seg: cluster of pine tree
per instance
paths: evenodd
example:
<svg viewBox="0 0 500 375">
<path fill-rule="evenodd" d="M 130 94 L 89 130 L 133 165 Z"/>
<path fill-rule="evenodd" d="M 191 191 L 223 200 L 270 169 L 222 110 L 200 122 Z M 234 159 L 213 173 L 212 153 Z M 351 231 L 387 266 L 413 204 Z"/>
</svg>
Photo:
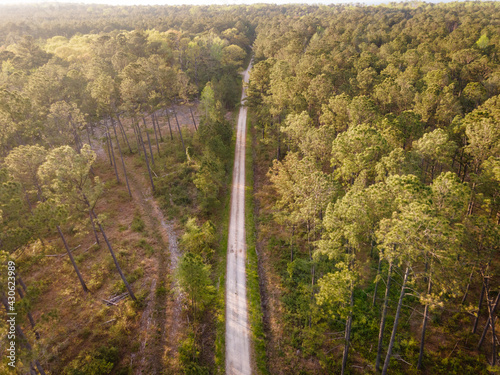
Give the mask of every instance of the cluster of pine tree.
<svg viewBox="0 0 500 375">
<path fill-rule="evenodd" d="M 500 84 L 498 3 L 471 3 L 399 5 L 375 7 L 320 7 L 299 17 L 285 11 L 258 24 L 254 46 L 255 60 L 248 91 L 257 137 L 259 162 L 262 166 L 260 194 L 260 232 L 270 258 L 275 260 L 267 273 L 279 276 L 279 282 L 269 291 L 269 364 L 271 373 L 303 370 L 305 374 L 323 371 L 357 372 L 408 373 L 423 369 L 433 374 L 483 372 L 497 363 L 496 311 L 499 292 L 498 253 L 500 246 Z M 278 285 L 281 291 L 279 301 L 272 298 Z"/>
<path fill-rule="evenodd" d="M 42 266 L 63 247 L 74 271 L 74 298 L 84 298 L 89 304 L 105 283 L 107 264 L 89 264 L 95 255 L 73 256 L 75 240 L 91 236 L 98 249 L 107 248 L 123 283 L 113 289 L 128 293 L 137 312 L 143 310 L 147 293 L 137 281 L 144 272 L 142 264 L 125 265 L 123 242 L 106 234 L 118 228 L 101 208 L 111 206 L 110 190 L 114 189 L 123 206 L 131 205 L 150 190 L 169 215 L 186 228 L 180 244 L 186 255 L 180 260 L 178 273 L 169 276 L 178 280 L 186 298 L 186 312 L 193 324 L 183 334 L 188 337 L 180 347 L 182 368 L 187 372 L 200 367 L 197 353 L 204 349 L 200 343 L 199 324 L 214 324 L 204 310 L 213 301 L 210 265 L 217 263 L 213 255 L 217 243 L 216 228 L 209 219 L 217 216 L 230 170 L 232 125 L 224 116 L 237 105 L 241 87 L 238 71 L 247 57 L 253 30 L 243 16 L 232 16 L 218 8 L 174 7 L 122 7 L 67 5 L 34 5 L 30 7 L 2 7 L 0 18 L 0 168 L 0 244 L 2 268 L 10 258 L 17 261 L 18 299 L 20 312 L 18 336 L 24 336 L 19 353 L 19 370 L 44 372 L 103 374 L 118 368 L 119 356 L 130 356 L 118 334 L 111 332 L 99 343 L 89 343 L 72 354 L 63 349 L 62 356 L 55 353 L 54 340 L 57 334 L 48 338 L 46 321 L 39 323 L 40 309 L 58 311 L 65 307 L 41 305 L 36 286 L 47 283 Z M 141 251 L 158 260 L 160 270 L 165 272 L 163 253 L 169 249 L 155 249 L 142 238 L 132 253 Z M 137 211 L 131 225 L 132 232 L 143 233 L 149 230 Z M 163 280 L 155 292 L 159 310 L 165 311 L 165 286 Z M 92 335 L 76 330 L 68 336 L 71 343 Z M 0 290 L 5 291 L 7 272 L 2 271 Z M 107 349 L 101 353 L 99 347 L 90 353 L 89 349 L 108 341 Z M 143 173 L 149 186 L 138 186 L 137 180 Z M 116 178 L 115 182 L 102 176 L 108 169 Z M 84 332 L 95 330 L 95 323 L 89 322 Z M 62 330 L 68 322 L 56 316 Z M 127 361 L 121 360 L 121 370 L 126 371 Z M 164 344 L 158 340 L 158 353 Z M 1 362 L 0 372 L 8 366 Z M 55 292 L 46 286 L 45 293 Z M 157 369 L 166 363 L 158 362 Z M 64 277 L 57 273 L 52 278 Z"/>
</svg>

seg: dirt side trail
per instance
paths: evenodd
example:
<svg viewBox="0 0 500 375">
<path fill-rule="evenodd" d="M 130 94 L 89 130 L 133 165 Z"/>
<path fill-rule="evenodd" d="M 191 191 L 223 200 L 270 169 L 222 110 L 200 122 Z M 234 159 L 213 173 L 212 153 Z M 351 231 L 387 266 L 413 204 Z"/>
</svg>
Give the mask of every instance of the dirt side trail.
<svg viewBox="0 0 500 375">
<path fill-rule="evenodd" d="M 226 334 L 225 338 L 226 350 L 226 375 L 251 375 L 249 326 L 246 290 L 246 249 L 245 226 L 245 157 L 247 106 L 241 106 L 239 113 L 237 128 L 236 144 L 231 197 L 230 221 L 229 225 L 227 258 L 226 281 Z M 244 82 L 248 82 L 251 63 L 243 74 Z M 241 100 L 242 104 L 246 96 L 243 88 Z"/>
<path fill-rule="evenodd" d="M 146 187 L 148 182 L 144 175 L 133 169 L 133 160 L 127 158 L 127 170 L 134 200 L 139 204 L 141 214 L 157 243 L 157 274 L 148 275 L 152 278 L 151 287 L 146 302 L 146 307 L 141 318 L 139 333 L 141 337 L 141 345 L 137 357 L 138 364 L 134 371 L 135 375 L 154 374 L 160 374 L 180 371 L 178 360 L 178 336 L 181 330 L 182 323 L 182 298 L 174 275 L 180 256 L 177 236 L 173 222 L 167 220 L 151 193 L 151 189 Z M 166 296 L 157 293 L 157 288 L 164 285 L 171 292 Z"/>
<path fill-rule="evenodd" d="M 149 286 L 144 309 L 141 315 L 137 332 L 140 343 L 139 350 L 131 355 L 131 363 L 134 368 L 134 375 L 158 375 L 166 373 L 180 373 L 178 354 L 179 337 L 182 333 L 184 323 L 182 319 L 182 298 L 177 281 L 174 276 L 180 256 L 180 252 L 178 248 L 178 238 L 175 227 L 175 223 L 166 219 L 157 202 L 152 195 L 151 188 L 143 170 L 136 167 L 136 162 L 137 155 L 129 155 L 124 157 L 128 177 L 132 194 L 132 204 L 138 209 L 149 233 L 150 239 L 156 250 L 154 258 L 155 263 L 146 274 L 143 283 Z M 96 139 L 93 143 L 93 149 L 100 159 L 107 161 L 107 155 L 103 144 Z M 122 184 L 125 178 L 120 162 L 118 169 Z M 166 294 L 157 292 L 163 287 L 170 292 Z M 115 148 L 115 157 L 119 151 Z"/>
</svg>

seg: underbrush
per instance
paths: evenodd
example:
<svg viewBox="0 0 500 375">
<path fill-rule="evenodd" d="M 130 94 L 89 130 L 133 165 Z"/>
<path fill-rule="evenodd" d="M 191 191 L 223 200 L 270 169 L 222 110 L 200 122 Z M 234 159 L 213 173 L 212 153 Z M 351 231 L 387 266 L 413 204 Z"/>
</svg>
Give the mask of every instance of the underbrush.
<svg viewBox="0 0 500 375">
<path fill-rule="evenodd" d="M 259 260 L 256 248 L 256 238 L 254 214 L 254 193 L 253 188 L 254 184 L 253 167 L 253 144 L 252 129 L 250 124 L 248 131 L 246 150 L 246 164 L 245 169 L 246 173 L 245 202 L 245 228 L 247 248 L 246 250 L 247 260 L 247 294 L 249 302 L 249 314 L 253 345 L 255 353 L 257 372 L 259 374 L 269 374 L 267 365 L 266 342 L 263 323 L 263 318 L 259 277 Z M 246 123 L 251 124 L 250 118 Z"/>
</svg>

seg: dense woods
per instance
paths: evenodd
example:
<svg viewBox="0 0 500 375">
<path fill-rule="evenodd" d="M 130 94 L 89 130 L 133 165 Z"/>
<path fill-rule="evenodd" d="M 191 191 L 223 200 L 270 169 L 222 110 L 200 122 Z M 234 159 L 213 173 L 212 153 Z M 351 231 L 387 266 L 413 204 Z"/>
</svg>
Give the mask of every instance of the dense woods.
<svg viewBox="0 0 500 375">
<path fill-rule="evenodd" d="M 264 287 L 268 300 L 269 373 L 418 373 L 487 373 L 498 362 L 495 314 L 498 291 L 498 263 L 500 210 L 498 169 L 500 145 L 499 100 L 500 88 L 498 3 L 457 3 L 453 4 L 379 7 L 321 7 L 300 17 L 285 13 L 258 23 L 253 49 L 256 61 L 248 90 L 253 115 L 259 169 L 260 241 L 270 263 L 265 274 L 273 283 Z"/>
<path fill-rule="evenodd" d="M 224 373 L 224 288 L 227 212 L 234 143 L 233 120 L 241 89 L 240 69 L 254 56 L 246 102 L 250 106 L 256 238 L 264 332 L 254 326 L 255 372 L 276 374 L 387 373 L 461 374 L 498 372 L 498 326 L 500 225 L 500 6 L 493 2 L 443 4 L 416 3 L 374 7 L 286 5 L 175 7 L 42 4 L 0 7 L 0 293 L 6 310 L 7 262 L 15 260 L 18 352 L 17 373 L 46 374 Z M 0 373 L 9 371 L 6 358 L 1 358 Z M 1 319 L 0 331 L 7 332 L 6 322 Z"/>
</svg>

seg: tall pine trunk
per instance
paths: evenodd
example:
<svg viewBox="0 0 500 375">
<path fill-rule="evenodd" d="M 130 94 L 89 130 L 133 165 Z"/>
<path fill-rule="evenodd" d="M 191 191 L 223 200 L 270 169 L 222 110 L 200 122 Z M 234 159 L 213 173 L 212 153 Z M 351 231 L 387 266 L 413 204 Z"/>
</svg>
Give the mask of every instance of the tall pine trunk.
<svg viewBox="0 0 500 375">
<path fill-rule="evenodd" d="M 28 309 L 27 311 L 27 316 L 36 338 L 36 339 L 40 339 L 40 334 L 36 331 L 35 326 L 35 322 L 33 317 L 30 311 Z M 16 287 L 17 291 L 21 299 L 24 299 L 24 294 L 22 288 L 23 287 Z"/>
<path fill-rule="evenodd" d="M 422 363 L 425 344 L 425 336 L 428 320 L 428 316 L 429 304 L 427 303 L 424 308 L 424 314 L 423 319 L 421 336 L 420 351 L 417 364 L 417 369 L 422 369 Z M 432 282 L 432 278 L 433 277 L 429 276 L 428 285 L 428 289 L 427 294 L 431 294 Z"/>
<path fill-rule="evenodd" d="M 152 116 L 152 120 L 153 124 L 156 124 L 156 128 L 157 128 L 161 143 L 162 142 L 164 141 L 162 136 L 159 122 L 156 115 L 154 113 L 150 116 Z"/>
<path fill-rule="evenodd" d="M 196 132 L 197 130 L 197 126 L 194 116 L 193 112 L 191 107 L 189 107 L 192 119 L 195 129 Z"/>
<path fill-rule="evenodd" d="M 378 287 L 379 281 L 380 272 L 382 259 L 380 258 L 378 263 L 377 274 L 377 280 L 375 284 L 375 286 L 372 303 L 372 307 L 376 306 L 375 305 L 377 294 Z"/>
<path fill-rule="evenodd" d="M 112 159 L 110 146 L 109 142 L 109 138 L 107 132 L 105 133 L 106 143 L 108 152 L 109 162 L 110 160 L 110 165 L 113 166 L 113 162 Z"/>
<path fill-rule="evenodd" d="M 99 227 L 112 257 L 116 267 L 122 279 L 129 294 L 134 301 L 136 301 L 137 300 L 127 280 L 126 279 L 118 262 L 112 247 L 100 222 L 98 220 L 97 222 Z M 97 217 L 93 210 L 91 210 L 91 211 L 95 218 L 97 218 Z"/>
<path fill-rule="evenodd" d="M 132 128 L 134 132 L 135 138 L 136 136 L 136 140 L 137 150 L 140 155 L 141 146 L 141 143 L 139 137 L 138 128 L 138 124 L 136 119 L 134 118 L 132 125 Z"/>
<path fill-rule="evenodd" d="M 61 238 L 63 242 L 71 262 L 76 272 L 83 289 L 87 294 L 88 290 L 88 289 L 81 275 L 77 265 L 74 259 L 64 236 L 61 230 L 59 225 L 56 226 L 56 227 Z"/>
<path fill-rule="evenodd" d="M 132 199 L 131 189 L 130 188 L 128 179 L 125 165 L 123 155 L 121 148 L 120 143 L 118 139 L 116 128 L 115 124 L 113 119 L 111 119 L 111 123 L 114 131 L 115 137 L 117 141 L 117 144 L 121 160 L 125 178 L 126 184 L 129 194 L 129 195 Z"/>
<path fill-rule="evenodd" d="M 24 344 L 23 346 L 30 352 L 32 352 L 32 348 L 23 332 L 21 327 L 20 326 L 16 324 L 15 329 L 19 338 L 21 338 L 21 339 Z M 46 375 L 40 363 L 36 358 L 33 362 L 34 362 L 37 369 L 40 374 L 41 375 Z"/>
<path fill-rule="evenodd" d="M 175 109 L 174 107 L 174 114 L 178 130 L 181 140 L 182 145 L 185 153 L 186 150 L 185 145 L 183 139 L 182 133 L 180 127 L 177 116 Z"/>
<path fill-rule="evenodd" d="M 346 323 L 345 336 L 345 342 L 343 354 L 342 366 L 341 371 L 341 375 L 344 375 L 347 365 L 348 354 L 350 342 L 351 327 L 352 323 L 352 318 L 354 299 L 354 287 L 351 281 L 350 309 L 350 310 L 348 318 Z"/>
<path fill-rule="evenodd" d="M 115 113 L 116 118 L 122 135 L 126 142 L 129 149 L 130 153 L 132 153 L 132 150 L 127 136 L 122 123 L 121 122 L 120 118 L 118 114 L 119 113 Z"/>
<path fill-rule="evenodd" d="M 158 136 L 157 134 L 156 127 L 153 117 L 152 118 L 152 123 L 155 136 L 156 143 L 157 147 L 157 151 L 159 157 L 160 156 L 160 152 Z M 143 121 L 146 127 L 146 122 L 145 117 L 143 117 Z"/>
<path fill-rule="evenodd" d="M 91 224 L 96 241 L 97 244 L 101 244 L 100 243 L 97 232 L 96 230 L 94 221 L 92 216 L 89 211 L 89 215 Z"/>
<path fill-rule="evenodd" d="M 474 266 L 469 277 L 468 283 L 466 289 L 466 290 L 462 299 L 461 304 L 463 305 L 465 302 L 467 298 L 469 290 L 470 290 L 470 286 L 474 270 Z"/>
<path fill-rule="evenodd" d="M 30 352 L 32 352 L 32 348 L 23 332 L 21 328 L 17 323 L 15 326 L 15 330 L 17 334 L 18 339 L 16 341 L 20 342 L 22 346 L 23 346 Z M 9 312 L 9 306 L 7 302 L 7 299 L 4 293 L 2 293 L 2 297 L 1 299 L 5 309 L 8 314 Z M 41 375 L 46 375 L 41 365 L 37 359 L 33 361 L 38 370 Z"/>
<path fill-rule="evenodd" d="M 490 326 L 490 318 L 489 316 L 478 344 L 478 350 L 480 349 L 483 343 Z M 493 313 L 495 313 L 498 307 L 500 297 L 500 293 L 499 293 L 496 298 L 493 308 Z"/>
<path fill-rule="evenodd" d="M 486 301 L 488 310 L 489 318 L 489 323 L 491 327 L 492 331 L 492 357 L 491 366 L 494 367 L 496 366 L 496 359 L 497 355 L 496 344 L 497 340 L 496 336 L 495 325 L 496 317 L 494 316 L 493 307 L 489 297 L 490 292 L 489 283 L 489 278 L 486 278 Z"/>
<path fill-rule="evenodd" d="M 472 184 L 471 189 L 471 193 L 469 202 L 468 206 L 467 215 L 470 216 L 473 214 L 474 207 L 475 201 L 475 194 L 476 182 L 475 180 Z M 474 174 L 477 174 L 479 169 L 476 165 L 476 167 L 474 170 Z"/>
<path fill-rule="evenodd" d="M 485 284 L 483 279 L 483 284 L 481 290 L 480 298 L 479 300 L 477 312 L 477 316 L 476 316 L 473 328 L 472 333 L 476 333 L 477 328 L 479 319 L 479 317 L 483 301 L 485 292 Z"/>
<path fill-rule="evenodd" d="M 173 140 L 173 135 L 170 121 L 170 117 L 168 112 L 168 108 L 166 111 L 167 120 L 169 128 L 170 136 L 171 136 L 171 140 Z"/>
<path fill-rule="evenodd" d="M 152 177 L 151 169 L 150 167 L 146 149 L 144 144 L 140 130 L 139 126 L 137 129 L 139 136 L 139 140 L 143 150 L 145 158 L 149 176 L 153 194 L 154 194 L 155 190 L 154 183 Z"/>
<path fill-rule="evenodd" d="M 389 265 L 387 280 L 383 308 L 380 326 L 379 331 L 377 351 L 376 364 L 376 371 L 380 371 L 381 354 L 382 350 L 383 339 L 383 335 L 385 327 L 387 313 L 389 296 L 391 282 L 392 278 L 391 279 L 392 273 L 392 266 L 393 268 L 392 261 Z"/>
<path fill-rule="evenodd" d="M 113 163 L 115 173 L 118 184 L 120 181 L 117 169 L 116 160 L 114 154 L 114 147 L 113 147 L 111 135 L 110 135 L 108 127 L 106 123 L 106 134 L 109 141 Z"/>
<path fill-rule="evenodd" d="M 93 217 L 95 218 L 100 230 L 103 237 L 111 254 L 114 261 L 116 267 L 131 297 L 135 302 L 136 298 L 133 292 L 120 267 L 112 247 L 102 226 L 89 201 L 84 192 L 80 188 L 80 192 L 82 195 L 84 201 Z"/>
<path fill-rule="evenodd" d="M 71 116 L 69 116 L 68 121 L 71 126 L 72 131 L 73 133 L 76 149 L 77 152 L 79 153 L 81 149 L 83 144 L 78 134 L 77 129 L 72 120 L 71 121 Z"/>
<path fill-rule="evenodd" d="M 25 292 L 27 292 L 27 287 L 23 280 L 22 280 L 21 276 L 20 276 L 17 274 L 15 274 L 16 278 L 16 281 L 20 284 L 24 291 Z"/>
<path fill-rule="evenodd" d="M 393 327 L 390 340 L 389 345 L 382 372 L 382 375 L 386 375 L 388 370 L 389 365 L 392 354 L 392 350 L 394 345 L 397 328 L 399 321 L 400 314 L 403 300 L 405 293 L 405 289 L 408 277 L 409 272 L 409 268 L 407 265 L 405 272 L 400 294 Z"/>
<path fill-rule="evenodd" d="M 146 135 L 147 137 L 149 149 L 150 150 L 151 160 L 152 165 L 154 166 L 154 158 L 151 143 L 149 135 L 148 130 L 145 119 L 143 116 L 143 121 Z M 139 128 L 139 125 L 138 126 Z"/>
</svg>

